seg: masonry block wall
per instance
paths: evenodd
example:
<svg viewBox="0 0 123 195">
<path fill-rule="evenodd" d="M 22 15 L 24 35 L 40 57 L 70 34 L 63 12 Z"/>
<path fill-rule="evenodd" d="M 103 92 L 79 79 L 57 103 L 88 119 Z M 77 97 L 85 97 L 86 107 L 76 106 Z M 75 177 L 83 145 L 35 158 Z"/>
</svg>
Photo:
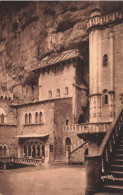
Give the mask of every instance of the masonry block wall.
<svg viewBox="0 0 123 195">
<path fill-rule="evenodd" d="M 55 133 L 55 156 L 57 156 L 57 157 L 63 154 L 64 154 L 64 147 L 65 147 L 63 139 L 64 139 L 64 136 L 62 130 L 64 125 L 68 125 L 72 124 L 73 120 L 72 111 L 72 98 L 65 98 L 67 99 L 63 99 L 59 100 L 61 99 L 55 101 L 54 116 Z"/>
<path fill-rule="evenodd" d="M 45 138 L 43 139 L 42 137 L 42 140 L 47 146 L 49 149 L 50 144 L 54 146 L 54 132 L 53 134 L 54 128 L 54 103 L 52 102 L 44 102 L 42 103 L 28 104 L 26 105 L 18 106 L 17 111 L 18 111 L 17 120 L 18 121 L 17 125 L 18 125 L 17 129 L 18 135 L 30 135 L 28 136 L 35 135 L 47 134 L 49 135 L 46 140 Z M 41 122 L 37 121 L 37 122 L 35 121 L 36 113 L 40 114 L 41 111 L 42 115 L 42 120 Z M 25 114 L 27 114 L 29 118 L 29 113 L 31 113 L 31 123 L 27 122 L 25 125 Z M 50 155 L 50 158 L 51 160 L 54 159 L 54 155 L 53 151 Z"/>
<path fill-rule="evenodd" d="M 12 102 L 8 100 L 3 99 L 5 100 L 0 100 L 0 111 L 3 112 L 4 116 L 4 123 L 1 123 L 0 121 L 0 146 L 4 147 L 5 145 L 7 150 L 6 152 L 6 156 L 17 156 L 17 140 L 15 139 L 14 138 L 17 132 L 16 123 L 16 109 L 10 108 L 12 107 L 8 105 Z"/>
<path fill-rule="evenodd" d="M 73 95 L 73 84 L 75 80 L 74 81 L 75 73 L 75 68 L 71 62 L 66 62 L 68 63 L 68 67 L 67 65 L 64 65 L 63 71 L 60 72 L 55 74 L 54 71 L 53 73 L 51 68 L 48 72 L 44 71 L 46 72 L 40 74 L 39 83 L 39 100 L 44 100 L 49 99 L 48 91 L 52 91 L 52 98 L 56 98 L 58 97 L 57 92 L 56 90 L 59 89 L 60 91 L 60 96 L 61 98 L 66 97 L 72 97 Z M 65 94 L 65 87 L 68 87 L 68 94 Z M 58 63 L 56 66 L 60 66 Z M 69 77 L 68 75 L 69 73 Z"/>
</svg>

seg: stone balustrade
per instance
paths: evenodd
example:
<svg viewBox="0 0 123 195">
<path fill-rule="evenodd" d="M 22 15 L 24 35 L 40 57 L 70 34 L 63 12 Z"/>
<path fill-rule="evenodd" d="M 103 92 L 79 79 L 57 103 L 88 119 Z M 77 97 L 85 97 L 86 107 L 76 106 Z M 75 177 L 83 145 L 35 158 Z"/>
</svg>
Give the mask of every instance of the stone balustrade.
<svg viewBox="0 0 123 195">
<path fill-rule="evenodd" d="M 72 152 L 77 148 L 86 142 L 81 139 L 79 140 L 72 145 L 71 146 L 71 152 Z"/>
<path fill-rule="evenodd" d="M 34 166 L 41 165 L 42 161 L 42 159 L 34 159 L 24 158 L 10 157 L 0 157 L 0 163 L 5 164 L 11 164 L 9 163 L 14 164 L 19 164 L 30 165 Z"/>
<path fill-rule="evenodd" d="M 108 127 L 109 127 L 111 123 L 109 122 L 105 123 L 86 123 L 74 125 L 67 126 L 69 125 L 63 126 L 63 131 L 76 131 L 78 133 L 84 133 L 82 134 L 87 133 L 93 133 L 98 132 L 96 133 L 101 132 L 106 132 Z"/>
<path fill-rule="evenodd" d="M 122 18 L 122 13 L 117 11 L 117 12 L 112 13 L 107 15 L 101 16 L 97 16 L 90 18 L 87 24 L 87 29 L 89 29 L 97 25 L 106 25 L 104 24 L 115 22 L 113 21 L 118 20 Z"/>
</svg>

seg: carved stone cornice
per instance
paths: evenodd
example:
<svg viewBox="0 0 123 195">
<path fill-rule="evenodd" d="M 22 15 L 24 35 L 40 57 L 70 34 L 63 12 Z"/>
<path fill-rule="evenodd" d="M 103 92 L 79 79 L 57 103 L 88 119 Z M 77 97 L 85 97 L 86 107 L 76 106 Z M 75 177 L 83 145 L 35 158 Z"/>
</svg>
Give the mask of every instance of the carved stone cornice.
<svg viewBox="0 0 123 195">
<path fill-rule="evenodd" d="M 97 16 L 91 17 L 87 23 L 87 30 L 88 32 L 96 28 L 101 28 L 110 24 L 117 23 L 120 21 L 122 22 L 122 17 L 123 19 L 122 13 L 120 11 L 116 11 L 116 12 L 106 15 L 102 16 Z"/>
</svg>

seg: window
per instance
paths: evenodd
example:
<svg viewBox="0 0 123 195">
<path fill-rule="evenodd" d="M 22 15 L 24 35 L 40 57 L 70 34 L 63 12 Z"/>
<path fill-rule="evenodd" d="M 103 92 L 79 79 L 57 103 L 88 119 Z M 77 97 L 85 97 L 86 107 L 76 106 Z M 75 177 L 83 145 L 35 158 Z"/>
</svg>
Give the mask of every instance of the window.
<svg viewBox="0 0 123 195">
<path fill-rule="evenodd" d="M 69 125 L 69 119 L 66 119 L 66 125 Z"/>
<path fill-rule="evenodd" d="M 9 100 L 11 100 L 11 97 L 9 97 Z"/>
<path fill-rule="evenodd" d="M 103 57 L 103 65 L 104 67 L 108 66 L 108 55 L 106 53 Z"/>
<path fill-rule="evenodd" d="M 5 100 L 7 100 L 7 97 L 5 95 Z"/>
<path fill-rule="evenodd" d="M 71 145 L 71 140 L 68 136 L 66 139 L 66 143 L 67 147 L 69 145 Z"/>
<path fill-rule="evenodd" d="M 65 87 L 65 95 L 68 95 L 69 92 L 68 87 Z"/>
<path fill-rule="evenodd" d="M 0 156 L 2 156 L 2 146 L 0 146 Z"/>
<path fill-rule="evenodd" d="M 108 91 L 109 90 L 105 89 L 103 91 L 103 105 L 107 105 L 108 103 Z"/>
<path fill-rule="evenodd" d="M 46 157 L 45 156 L 45 145 L 42 145 L 42 156 Z"/>
<path fill-rule="evenodd" d="M 25 114 L 25 124 L 28 124 L 28 116 L 29 115 Z"/>
<path fill-rule="evenodd" d="M 30 112 L 29 115 L 29 124 L 32 123 L 32 116 Z"/>
<path fill-rule="evenodd" d="M 50 152 L 53 152 L 53 145 L 50 145 Z"/>
<path fill-rule="evenodd" d="M 60 97 L 60 89 L 57 89 L 56 92 L 56 96 L 59 97 Z"/>
<path fill-rule="evenodd" d="M 105 104 L 108 104 L 108 95 L 105 95 Z"/>
<path fill-rule="evenodd" d="M 39 114 L 39 123 L 42 123 L 43 119 L 43 115 L 41 111 Z"/>
<path fill-rule="evenodd" d="M 1 122 L 3 125 L 4 121 L 4 117 L 5 117 L 3 113 L 1 116 Z"/>
<path fill-rule="evenodd" d="M 63 67 L 62 66 L 58 66 L 58 65 L 54 67 L 54 74 L 59 74 L 63 72 Z"/>
<path fill-rule="evenodd" d="M 49 98 L 52 98 L 52 92 L 51 89 L 48 93 Z"/>
<path fill-rule="evenodd" d="M 6 146 L 4 146 L 3 151 L 3 156 L 6 156 Z"/>
<path fill-rule="evenodd" d="M 36 111 L 35 116 L 35 123 L 38 123 L 38 113 Z"/>
<path fill-rule="evenodd" d="M 3 96 L 1 96 L 1 100 L 3 100 Z"/>
</svg>

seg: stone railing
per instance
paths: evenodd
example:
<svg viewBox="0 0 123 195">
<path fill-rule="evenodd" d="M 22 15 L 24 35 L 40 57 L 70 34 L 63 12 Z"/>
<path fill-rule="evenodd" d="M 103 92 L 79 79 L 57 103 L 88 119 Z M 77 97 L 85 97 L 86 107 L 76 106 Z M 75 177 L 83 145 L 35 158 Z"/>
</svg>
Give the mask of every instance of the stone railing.
<svg viewBox="0 0 123 195">
<path fill-rule="evenodd" d="M 5 164 L 11 164 L 9 163 L 14 164 L 19 164 L 30 165 L 34 166 L 41 165 L 42 161 L 42 159 L 34 159 L 24 158 L 10 157 L 0 157 L 0 163 L 7 165 Z"/>
<path fill-rule="evenodd" d="M 63 126 L 63 131 L 69 131 L 73 132 L 71 131 L 76 131 L 78 134 L 79 132 L 84 134 L 85 133 L 89 133 L 102 132 L 106 132 L 108 127 L 109 127 L 111 123 L 109 122 L 105 123 L 86 123 L 74 125 L 67 126 L 69 125 Z"/>
<path fill-rule="evenodd" d="M 87 29 L 88 29 L 94 26 L 99 25 L 106 25 L 104 24 L 115 22 L 113 21 L 118 20 L 122 18 L 122 13 L 117 11 L 117 12 L 112 13 L 107 15 L 101 16 L 96 16 L 92 18 L 90 18 L 87 24 Z"/>
<path fill-rule="evenodd" d="M 106 172 L 109 164 L 110 162 L 111 156 L 114 150 L 115 145 L 119 136 L 120 131 L 122 130 L 123 124 L 123 107 L 122 107 L 115 118 L 115 119 L 109 128 L 102 142 L 97 155 L 89 155 L 85 156 L 86 164 L 86 176 L 87 180 L 86 195 L 94 194 L 98 187 L 100 187 L 101 183 L 101 177 L 102 173 Z"/>
<path fill-rule="evenodd" d="M 81 139 L 71 145 L 71 152 L 72 152 L 82 145 L 82 144 L 87 143 Z"/>
</svg>

